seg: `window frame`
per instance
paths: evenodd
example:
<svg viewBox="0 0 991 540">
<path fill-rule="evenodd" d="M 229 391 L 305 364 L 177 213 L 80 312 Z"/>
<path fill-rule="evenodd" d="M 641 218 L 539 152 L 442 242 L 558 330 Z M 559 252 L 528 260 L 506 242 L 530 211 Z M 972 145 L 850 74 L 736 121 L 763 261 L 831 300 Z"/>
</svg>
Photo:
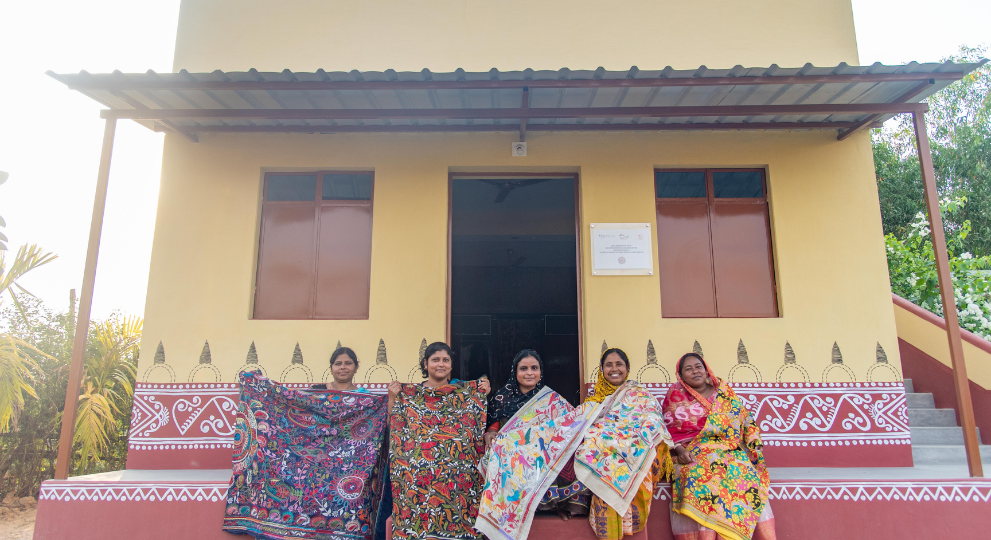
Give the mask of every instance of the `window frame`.
<svg viewBox="0 0 991 540">
<path fill-rule="evenodd" d="M 766 168 L 760 167 L 671 168 L 655 167 L 652 179 L 654 189 L 655 215 L 659 204 L 702 204 L 706 204 L 707 230 L 709 241 L 709 251 L 712 281 L 712 293 L 715 315 L 667 315 L 662 311 L 662 318 L 678 319 L 693 318 L 716 318 L 720 319 L 743 318 L 781 318 L 781 313 L 774 256 L 775 248 L 773 241 L 768 184 L 768 174 Z M 718 290 L 716 286 L 716 259 L 713 241 L 713 209 L 720 204 L 734 205 L 749 204 L 764 207 L 765 231 L 767 245 L 768 267 L 770 274 L 773 314 L 769 315 L 720 315 Z M 715 197 L 713 175 L 717 172 L 757 172 L 761 173 L 762 197 Z M 681 172 L 704 172 L 706 197 L 657 197 L 657 173 L 678 173 Z M 659 284 L 663 276 L 659 270 Z M 662 254 L 658 253 L 658 266 Z"/>
<path fill-rule="evenodd" d="M 261 197 L 255 273 L 253 287 L 252 311 L 251 320 L 366 320 L 370 319 L 371 261 L 369 265 L 368 312 L 364 317 L 329 317 L 316 315 L 317 283 L 319 278 L 318 265 L 321 227 L 320 223 L 322 208 L 329 207 L 362 206 L 370 208 L 372 219 L 372 229 L 369 233 L 374 240 L 374 216 L 375 172 L 366 170 L 346 170 L 286 171 L 273 170 L 264 172 Z M 269 206 L 313 206 L 314 238 L 311 253 L 310 271 L 311 275 L 308 291 L 309 301 L 306 318 L 292 317 L 261 317 L 257 315 L 260 285 L 261 257 L 264 252 L 265 236 L 265 209 Z M 349 175 L 371 176 L 371 192 L 368 200 L 322 200 L 324 175 Z M 271 176 L 316 176 L 315 197 L 313 201 L 268 201 L 269 180 Z"/>
</svg>

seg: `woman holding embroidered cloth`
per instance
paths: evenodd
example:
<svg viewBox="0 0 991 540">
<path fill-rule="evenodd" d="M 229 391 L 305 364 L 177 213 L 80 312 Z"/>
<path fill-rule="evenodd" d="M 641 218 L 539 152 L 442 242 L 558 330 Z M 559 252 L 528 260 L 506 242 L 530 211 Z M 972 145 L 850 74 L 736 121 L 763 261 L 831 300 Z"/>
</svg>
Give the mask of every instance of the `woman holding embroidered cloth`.
<svg viewBox="0 0 991 540">
<path fill-rule="evenodd" d="M 504 427 L 508 426 L 511 419 L 545 388 L 543 364 L 539 354 L 534 349 L 524 349 L 517 354 L 513 361 L 511 376 L 504 386 L 490 398 L 487 411 L 487 420 L 488 426 L 484 436 L 487 450 L 491 448 L 492 442 Z M 553 511 L 566 521 L 575 515 L 587 515 L 591 494 L 576 478 L 572 456 L 573 449 L 552 483 L 540 499 L 535 510 L 542 511 Z M 559 406 L 561 411 L 570 411 L 571 407 L 565 406 L 566 400 L 548 387 L 546 392 L 554 395 L 546 398 L 548 402 L 552 401 Z M 548 450 L 546 441 L 544 451 Z"/>
<path fill-rule="evenodd" d="M 665 427 L 657 399 L 644 387 L 637 382 L 628 380 L 630 364 L 626 352 L 615 348 L 604 351 L 600 359 L 600 371 L 593 393 L 585 403 L 603 403 L 602 416 L 589 428 L 575 456 L 577 478 L 594 493 L 590 509 L 589 521 L 596 536 L 603 540 L 617 540 L 645 529 L 656 485 L 665 478 L 671 469 L 669 453 L 671 439 Z"/>
<path fill-rule="evenodd" d="M 479 456 L 484 445 L 482 437 L 485 421 L 486 395 L 490 388 L 488 380 L 468 381 L 451 381 L 452 351 L 447 344 L 438 342 L 428 346 L 421 362 L 421 369 L 427 380 L 422 384 L 404 384 L 394 381 L 390 386 L 390 464 L 393 530 L 392 537 L 398 539 L 435 540 L 469 540 L 479 538 L 473 524 L 477 516 L 479 494 L 483 485 L 478 470 Z"/>
</svg>

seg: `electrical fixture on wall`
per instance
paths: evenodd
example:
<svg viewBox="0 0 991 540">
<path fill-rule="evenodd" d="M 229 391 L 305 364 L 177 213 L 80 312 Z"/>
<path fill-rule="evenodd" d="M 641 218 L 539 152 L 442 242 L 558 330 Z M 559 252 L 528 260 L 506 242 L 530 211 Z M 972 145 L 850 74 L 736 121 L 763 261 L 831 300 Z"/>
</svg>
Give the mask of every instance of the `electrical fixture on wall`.
<svg viewBox="0 0 991 540">
<path fill-rule="evenodd" d="M 527 156 L 527 142 L 513 142 L 511 149 L 511 155 L 514 157 L 523 157 Z"/>
</svg>

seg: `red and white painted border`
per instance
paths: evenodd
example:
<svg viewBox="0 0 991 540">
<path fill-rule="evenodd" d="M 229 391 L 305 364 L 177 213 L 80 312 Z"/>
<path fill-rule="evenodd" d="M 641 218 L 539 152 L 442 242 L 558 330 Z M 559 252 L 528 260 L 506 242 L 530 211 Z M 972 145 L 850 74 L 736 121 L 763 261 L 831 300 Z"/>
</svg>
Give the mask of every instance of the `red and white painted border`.
<svg viewBox="0 0 991 540">
<path fill-rule="evenodd" d="M 960 480 L 804 480 L 772 481 L 769 494 L 772 500 L 809 500 L 947 502 L 991 502 L 991 480 Z M 216 502 L 226 499 L 228 483 L 213 481 L 191 482 L 150 482 L 70 481 L 46 481 L 40 490 L 39 499 L 55 501 L 112 501 L 183 502 L 187 501 Z M 662 484 L 654 495 L 655 499 L 670 500 L 670 484 Z"/>
<path fill-rule="evenodd" d="M 902 383 L 739 383 L 732 386 L 746 403 L 761 429 L 768 463 L 772 466 L 910 466 L 912 462 L 905 392 Z M 129 440 L 128 469 L 212 469 L 229 467 L 234 429 L 233 421 L 237 406 L 238 386 L 233 383 L 139 383 L 136 387 Z M 646 387 L 661 401 L 671 384 L 645 383 Z M 377 395 L 388 391 L 385 383 L 362 384 Z M 291 388 L 308 388 L 307 384 L 286 384 Z"/>
<path fill-rule="evenodd" d="M 48 481 L 42 484 L 39 494 L 39 500 L 64 501 L 130 501 L 165 502 L 178 501 L 217 502 L 226 499 L 229 482 L 174 482 L 152 483 L 148 482 L 78 481 L 66 480 L 68 481 Z"/>
<path fill-rule="evenodd" d="M 893 501 L 922 502 L 991 502 L 991 481 L 945 480 L 909 480 L 895 481 L 873 480 L 860 481 L 838 480 L 802 480 L 777 482 L 772 480 L 769 490 L 769 497 L 773 500 Z M 661 488 L 655 492 L 654 499 L 667 500 L 671 497 L 670 484 L 662 484 Z"/>
</svg>

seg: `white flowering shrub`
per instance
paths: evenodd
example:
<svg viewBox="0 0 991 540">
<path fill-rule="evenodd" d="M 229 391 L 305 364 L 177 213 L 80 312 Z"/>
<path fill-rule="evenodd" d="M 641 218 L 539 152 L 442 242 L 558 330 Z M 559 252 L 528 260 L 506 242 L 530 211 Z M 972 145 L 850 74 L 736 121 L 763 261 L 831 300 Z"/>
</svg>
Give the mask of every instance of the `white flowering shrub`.
<svg viewBox="0 0 991 540">
<path fill-rule="evenodd" d="M 902 240 L 892 234 L 885 235 L 886 251 L 892 289 L 894 293 L 940 316 L 944 316 L 928 222 L 924 213 L 920 212 L 910 225 Z M 956 303 L 961 327 L 987 339 L 991 338 L 991 257 L 975 257 L 964 251 L 964 241 L 971 230 L 970 221 L 963 221 L 961 225 L 946 231 L 946 238 L 950 269 L 953 276 Z M 945 198 L 939 202 L 943 214 L 952 214 L 962 209 L 966 203 L 966 197 Z"/>
</svg>

